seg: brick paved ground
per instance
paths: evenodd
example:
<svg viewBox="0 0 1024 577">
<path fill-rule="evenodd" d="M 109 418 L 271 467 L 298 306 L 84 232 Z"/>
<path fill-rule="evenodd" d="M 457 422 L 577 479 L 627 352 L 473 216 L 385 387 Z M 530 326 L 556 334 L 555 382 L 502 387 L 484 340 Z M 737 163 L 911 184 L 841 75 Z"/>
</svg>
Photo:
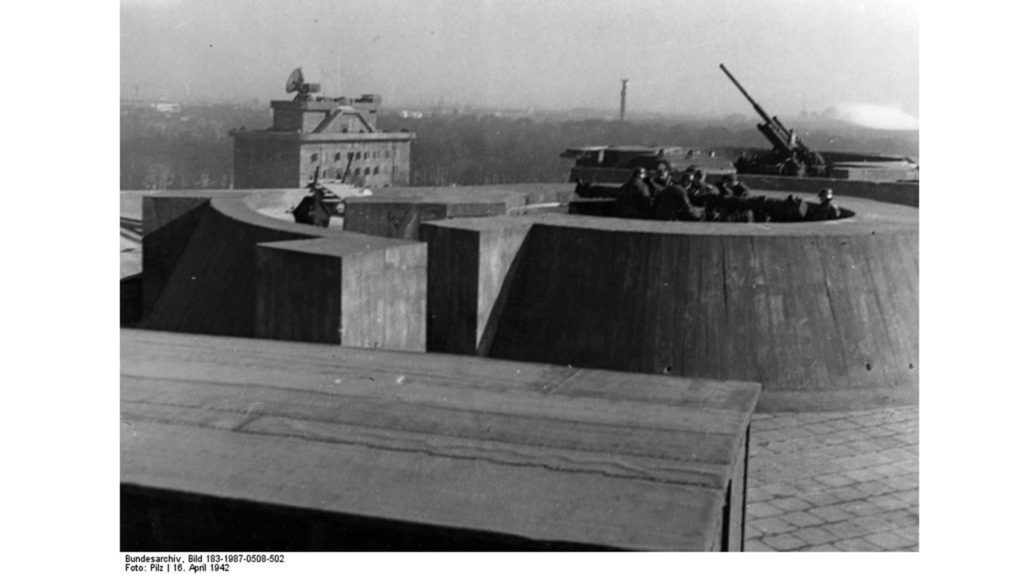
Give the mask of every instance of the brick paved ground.
<svg viewBox="0 0 1024 577">
<path fill-rule="evenodd" d="M 854 412 L 755 414 L 752 427 L 746 535 L 746 551 L 917 551 L 918 544 L 918 407 Z"/>
</svg>

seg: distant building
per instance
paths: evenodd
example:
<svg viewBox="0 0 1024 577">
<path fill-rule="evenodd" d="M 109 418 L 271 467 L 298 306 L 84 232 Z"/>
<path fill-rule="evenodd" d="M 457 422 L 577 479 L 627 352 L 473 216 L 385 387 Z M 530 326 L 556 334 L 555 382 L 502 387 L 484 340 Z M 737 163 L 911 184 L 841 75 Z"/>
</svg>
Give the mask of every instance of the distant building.
<svg viewBox="0 0 1024 577">
<path fill-rule="evenodd" d="M 271 102 L 273 113 L 273 126 L 264 130 L 235 130 L 230 133 L 234 139 L 234 188 L 292 188 L 304 186 L 313 176 L 318 166 L 322 178 L 330 180 L 345 177 L 347 182 L 372 188 L 409 185 L 410 145 L 416 135 L 406 132 L 381 132 L 376 128 L 377 116 L 382 101 L 380 95 L 364 95 L 356 99 L 320 97 L 306 100 L 275 100 Z"/>
</svg>

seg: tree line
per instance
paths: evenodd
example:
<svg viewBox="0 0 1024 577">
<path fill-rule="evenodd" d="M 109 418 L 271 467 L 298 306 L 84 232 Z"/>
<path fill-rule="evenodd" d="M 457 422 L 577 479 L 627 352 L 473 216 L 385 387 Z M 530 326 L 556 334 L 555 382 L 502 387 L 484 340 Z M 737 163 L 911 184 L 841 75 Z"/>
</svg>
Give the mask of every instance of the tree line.
<svg viewBox="0 0 1024 577">
<path fill-rule="evenodd" d="M 514 118 L 485 114 L 451 114 L 409 119 L 385 111 L 378 119 L 379 128 L 386 131 L 408 130 L 417 134 L 411 149 L 410 181 L 413 186 L 437 186 L 566 181 L 570 162 L 558 156 L 566 148 L 590 145 L 623 144 L 693 146 L 768 146 L 752 123 L 695 120 L 622 122 L 598 119 L 574 120 L 554 118 Z M 232 128 L 265 128 L 272 123 L 270 110 L 222 104 L 184 107 L 180 113 L 169 114 L 142 106 L 123 106 L 121 116 L 120 189 L 187 189 L 230 188 L 232 183 Z M 869 152 L 917 157 L 918 132 L 882 132 L 850 127 L 829 127 L 799 132 L 810 146 L 824 150 Z"/>
</svg>

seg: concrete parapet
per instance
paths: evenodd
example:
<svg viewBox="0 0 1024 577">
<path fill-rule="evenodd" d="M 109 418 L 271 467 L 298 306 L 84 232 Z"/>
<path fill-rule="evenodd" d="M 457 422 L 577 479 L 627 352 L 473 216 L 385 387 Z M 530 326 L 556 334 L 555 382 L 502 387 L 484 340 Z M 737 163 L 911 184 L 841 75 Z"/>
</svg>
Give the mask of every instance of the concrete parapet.
<svg viewBox="0 0 1024 577">
<path fill-rule="evenodd" d="M 464 354 L 486 354 L 502 313 L 509 286 L 507 279 L 515 277 L 521 245 L 532 225 L 532 221 L 519 217 L 500 217 L 447 220 L 442 227 L 427 222 L 420 230 L 421 239 L 428 244 L 427 337 L 427 350 Z"/>
<path fill-rule="evenodd" d="M 157 330 L 246 337 L 259 336 L 422 351 L 425 344 L 424 294 L 425 278 L 425 247 L 417 243 L 384 239 L 291 223 L 257 214 L 256 207 L 265 207 L 284 191 L 192 191 L 146 197 L 142 203 L 146 234 L 143 239 L 143 317 L 139 327 Z M 333 265 L 336 275 L 327 272 Z M 288 241 L 301 241 L 292 247 Z"/>
<path fill-rule="evenodd" d="M 424 238 L 429 245 L 428 298 L 428 350 L 477 354 L 508 359 L 693 377 L 752 380 L 764 383 L 763 409 L 834 410 L 916 402 L 918 379 L 918 230 L 916 209 L 848 198 L 842 205 L 857 215 L 839 221 L 804 223 L 668 223 L 561 215 L 464 219 L 424 224 Z M 473 265 L 478 261 L 508 272 L 496 292 Z M 505 243 L 490 240 L 507 228 Z"/>
<path fill-rule="evenodd" d="M 412 240 L 419 239 L 420 223 L 455 218 L 502 215 L 517 212 L 530 205 L 559 202 L 568 202 L 573 196 L 573 186 L 566 184 L 539 183 L 535 184 L 500 185 L 435 188 L 420 187 L 410 188 L 392 188 L 376 191 L 374 196 L 346 199 L 344 230 L 366 234 Z"/>
<path fill-rule="evenodd" d="M 461 217 L 505 214 L 506 208 L 503 202 L 475 202 L 455 203 L 416 201 L 411 200 L 397 201 L 391 199 L 370 197 L 350 200 L 346 203 L 344 230 L 383 237 L 415 240 L 419 238 L 420 223 L 430 221 Z"/>
<path fill-rule="evenodd" d="M 398 243 L 363 235 L 348 235 L 339 238 L 257 244 L 257 287 L 255 336 L 261 338 L 331 343 L 349 346 L 419 351 L 425 350 L 426 245 L 419 243 Z"/>
</svg>

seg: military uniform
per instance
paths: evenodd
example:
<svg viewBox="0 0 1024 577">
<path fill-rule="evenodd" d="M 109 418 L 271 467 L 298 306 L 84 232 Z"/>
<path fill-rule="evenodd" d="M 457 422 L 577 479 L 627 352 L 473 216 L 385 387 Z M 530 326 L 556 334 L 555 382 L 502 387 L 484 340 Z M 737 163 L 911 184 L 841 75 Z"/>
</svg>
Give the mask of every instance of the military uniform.
<svg viewBox="0 0 1024 577">
<path fill-rule="evenodd" d="M 737 198 L 746 198 L 749 194 L 749 189 L 742 182 L 736 181 L 735 182 L 726 184 L 726 189 L 730 197 Z"/>
<path fill-rule="evenodd" d="M 703 211 L 693 206 L 688 198 L 686 190 L 679 184 L 672 184 L 655 196 L 653 213 L 656 220 L 669 221 L 701 221 L 703 216 Z"/>
<path fill-rule="evenodd" d="M 840 219 L 841 215 L 841 211 L 835 202 L 829 199 L 816 206 L 812 206 L 808 212 L 807 217 L 808 220 L 819 221 Z"/>
<path fill-rule="evenodd" d="M 647 184 L 652 196 L 656 196 L 661 191 L 666 189 L 675 183 L 673 181 L 667 174 L 663 176 L 665 177 L 659 176 L 645 180 L 646 185 Z"/>
<path fill-rule="evenodd" d="M 700 182 L 694 182 L 688 191 L 691 201 L 700 199 L 707 196 L 716 194 L 716 189 L 712 186 L 706 183 Z"/>
<path fill-rule="evenodd" d="M 616 200 L 617 215 L 621 218 L 646 219 L 651 216 L 651 194 L 642 177 L 634 176 L 631 180 L 622 186 L 619 191 Z"/>
</svg>

